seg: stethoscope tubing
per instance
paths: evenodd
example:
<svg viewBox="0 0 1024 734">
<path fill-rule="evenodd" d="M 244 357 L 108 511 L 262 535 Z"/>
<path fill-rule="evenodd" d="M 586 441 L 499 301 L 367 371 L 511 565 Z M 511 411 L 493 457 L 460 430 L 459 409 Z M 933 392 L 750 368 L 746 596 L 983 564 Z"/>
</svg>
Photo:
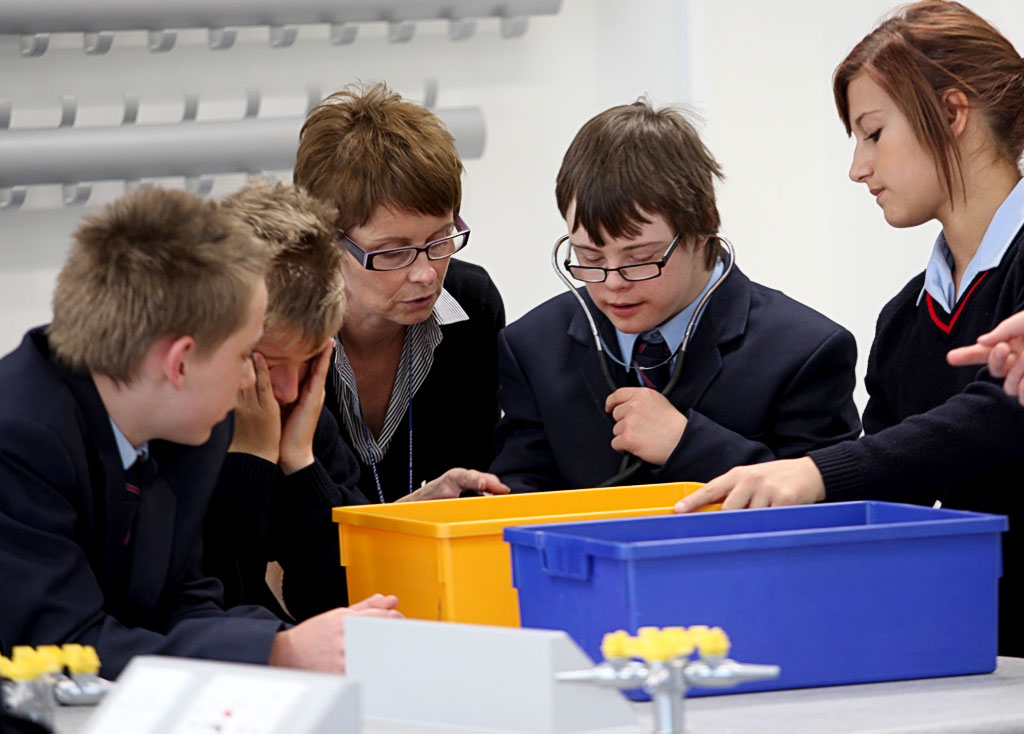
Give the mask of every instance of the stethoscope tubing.
<svg viewBox="0 0 1024 734">
<path fill-rule="evenodd" d="M 676 360 L 668 383 L 659 391 L 667 397 L 678 383 L 693 332 L 711 297 L 733 270 L 735 262 L 735 250 L 731 243 L 723 236 L 716 234 L 709 236 L 720 241 L 727 255 L 727 262 L 723 272 L 702 296 L 689 320 L 681 342 L 669 358 Z M 569 279 L 561 270 L 558 254 L 562 244 L 569 240 L 569 235 L 563 235 L 556 242 L 552 250 L 552 266 L 554 271 L 577 300 L 585 315 L 596 347 L 598 363 L 610 394 L 619 388 L 608 366 L 608 359 L 618 362 L 605 347 L 604 343 L 592 314 L 578 288 Z M 645 462 L 629 453 L 624 452 L 618 473 L 600 483 L 599 487 L 617 486 L 638 472 Z M 629 365 L 619 362 L 628 369 Z"/>
</svg>

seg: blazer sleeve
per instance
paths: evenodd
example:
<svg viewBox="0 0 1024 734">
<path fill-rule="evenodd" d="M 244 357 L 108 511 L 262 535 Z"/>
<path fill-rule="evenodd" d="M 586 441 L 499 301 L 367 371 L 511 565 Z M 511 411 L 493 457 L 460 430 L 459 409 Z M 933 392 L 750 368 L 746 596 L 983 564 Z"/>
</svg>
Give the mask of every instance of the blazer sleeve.
<svg viewBox="0 0 1024 734">
<path fill-rule="evenodd" d="M 535 395 L 503 329 L 498 336 L 498 360 L 500 380 L 500 401 L 503 414 L 496 431 L 497 455 L 489 470 L 495 474 L 515 492 L 526 492 L 565 488 L 565 483 L 557 481 L 561 474 L 547 436 L 536 402 Z"/>
<path fill-rule="evenodd" d="M 367 500 L 357 486 L 360 474 L 358 460 L 339 434 L 337 423 L 328 410 L 322 410 L 314 439 L 315 463 L 289 476 L 282 476 L 275 494 L 272 526 L 273 556 L 284 569 L 283 596 L 288 612 L 299 621 L 348 603 L 345 573 L 340 561 L 338 529 L 332 518 L 332 507 L 367 504 Z"/>
<path fill-rule="evenodd" d="M 839 328 L 832 332 L 797 364 L 792 377 L 782 387 L 775 402 L 771 427 L 761 436 L 747 437 L 733 431 L 693 408 L 687 413 L 688 422 L 680 441 L 666 463 L 652 472 L 657 481 L 677 481 L 681 479 L 708 481 L 734 467 L 779 459 L 802 457 L 812 450 L 857 437 L 861 427 L 852 395 L 855 380 L 856 346 L 854 338 L 847 330 Z M 756 361 L 749 368 L 756 371 Z"/>
<path fill-rule="evenodd" d="M 190 573 L 165 590 L 161 603 L 164 613 L 155 628 L 128 627 L 106 612 L 104 594 L 82 542 L 88 531 L 80 525 L 88 511 L 80 503 L 92 502 L 87 462 L 75 461 L 72 453 L 52 428 L 32 420 L 13 419 L 0 426 L 0 562 L 5 589 L 5 602 L 0 605 L 0 642 L 7 653 L 16 644 L 36 645 L 75 642 L 94 645 L 100 655 L 104 677 L 116 677 L 132 656 L 139 654 L 166 654 L 265 664 L 281 623 L 267 611 L 243 607 L 232 615 L 219 608 L 220 584 L 199 574 L 200 545 L 197 541 Z"/>
</svg>

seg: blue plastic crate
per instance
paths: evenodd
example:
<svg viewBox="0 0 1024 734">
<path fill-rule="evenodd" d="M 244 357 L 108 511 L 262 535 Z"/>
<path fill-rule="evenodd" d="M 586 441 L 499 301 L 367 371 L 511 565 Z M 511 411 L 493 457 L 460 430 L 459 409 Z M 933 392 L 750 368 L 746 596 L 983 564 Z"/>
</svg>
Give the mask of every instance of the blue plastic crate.
<svg viewBox="0 0 1024 734">
<path fill-rule="evenodd" d="M 856 502 L 770 509 L 507 528 L 503 535 L 510 544 L 522 626 L 566 630 L 597 661 L 603 634 L 622 628 L 633 633 L 640 627 L 703 624 L 722 627 L 732 639 L 734 657 L 742 662 L 779 664 L 783 670 L 778 680 L 745 684 L 725 691 L 693 688 L 691 695 L 783 689 L 992 672 L 996 664 L 998 579 L 1001 575 L 1001 532 L 1007 529 L 1006 517 L 878 502 Z M 632 691 L 629 696 L 644 701 L 642 691 Z"/>
</svg>

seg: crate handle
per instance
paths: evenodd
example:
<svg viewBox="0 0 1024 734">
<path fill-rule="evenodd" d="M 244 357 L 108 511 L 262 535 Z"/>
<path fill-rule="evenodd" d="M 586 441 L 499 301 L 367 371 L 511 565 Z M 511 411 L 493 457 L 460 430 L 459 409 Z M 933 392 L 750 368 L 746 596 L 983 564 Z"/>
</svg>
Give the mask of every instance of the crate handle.
<svg viewBox="0 0 1024 734">
<path fill-rule="evenodd" d="M 581 553 L 576 549 L 568 551 L 557 543 L 546 543 L 545 540 L 551 540 L 542 533 L 540 537 L 539 551 L 542 570 L 552 576 L 583 581 L 589 580 L 592 573 L 592 557 L 588 554 Z"/>
</svg>

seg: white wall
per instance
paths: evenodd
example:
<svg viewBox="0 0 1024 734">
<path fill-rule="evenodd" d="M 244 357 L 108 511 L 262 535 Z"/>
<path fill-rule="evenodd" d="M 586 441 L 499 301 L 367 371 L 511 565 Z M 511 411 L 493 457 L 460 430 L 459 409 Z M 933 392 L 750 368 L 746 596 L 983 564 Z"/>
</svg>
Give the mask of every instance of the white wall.
<svg viewBox="0 0 1024 734">
<path fill-rule="evenodd" d="M 80 124 L 111 124 L 119 120 L 119 101 L 123 90 L 141 94 L 140 123 L 168 120 L 179 114 L 183 89 L 200 92 L 200 117 L 240 117 L 246 88 L 259 88 L 265 97 L 260 115 L 301 114 L 309 84 L 327 93 L 354 79 L 385 79 L 405 95 L 420 99 L 428 76 L 439 80 L 439 107 L 480 106 L 488 124 L 485 157 L 466 162 L 464 214 L 475 232 L 466 257 L 487 266 L 503 294 L 510 320 L 560 289 L 548 266 L 549 246 L 564 229 L 554 204 L 553 183 L 564 150 L 580 125 L 600 110 L 647 93 L 655 103 L 688 102 L 704 117 L 706 140 L 728 174 L 719 191 L 724 233 L 736 244 L 739 266 L 754 279 L 784 290 L 850 328 L 858 338 L 862 371 L 879 309 L 926 262 L 936 228 L 930 225 L 908 232 L 889 229 L 868 193 L 845 177 L 852 148 L 832 107 L 830 76 L 836 64 L 891 6 L 890 0 L 762 2 L 758 0 L 565 0 L 559 15 L 533 18 L 524 38 L 502 40 L 495 21 L 482 21 L 472 39 L 449 42 L 443 21 L 420 23 L 412 42 L 388 44 L 381 24 L 364 25 L 352 46 L 329 46 L 325 27 L 303 27 L 295 47 L 268 49 L 265 29 L 247 30 L 234 50 L 209 51 L 201 33 L 183 33 L 170 54 L 149 54 L 140 33 L 117 33 L 113 49 L 105 56 L 85 56 L 74 36 L 59 36 L 42 58 L 21 58 L 16 37 L 0 37 L 0 95 L 14 99 L 14 127 L 57 124 L 59 95 L 75 91 L 80 98 Z M 49 318 L 49 294 L 73 225 L 86 208 L 56 209 L 57 188 L 34 189 L 22 210 L 0 212 L 0 353 L 15 347 L 24 329 Z M 1018 0 L 974 0 L 970 3 L 1024 50 L 1024 4 Z M 121 191 L 117 184 L 101 185 L 89 205 L 105 202 Z M 218 179 L 214 194 L 236 187 L 241 176 Z"/>
</svg>

